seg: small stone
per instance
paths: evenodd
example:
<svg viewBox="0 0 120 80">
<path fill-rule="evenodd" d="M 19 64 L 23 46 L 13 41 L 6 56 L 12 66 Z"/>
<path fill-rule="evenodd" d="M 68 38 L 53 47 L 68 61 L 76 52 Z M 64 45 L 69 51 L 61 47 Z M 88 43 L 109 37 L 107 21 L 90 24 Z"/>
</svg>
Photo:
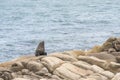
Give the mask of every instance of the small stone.
<svg viewBox="0 0 120 80">
<path fill-rule="evenodd" d="M 25 75 L 29 73 L 29 70 L 27 69 L 22 69 L 22 74 Z"/>
<path fill-rule="evenodd" d="M 12 63 L 11 70 L 15 72 L 22 70 L 24 67 L 21 62 L 17 62 L 13 64 Z"/>
<path fill-rule="evenodd" d="M 15 73 L 11 73 L 12 77 L 15 78 L 19 76 Z"/>
</svg>

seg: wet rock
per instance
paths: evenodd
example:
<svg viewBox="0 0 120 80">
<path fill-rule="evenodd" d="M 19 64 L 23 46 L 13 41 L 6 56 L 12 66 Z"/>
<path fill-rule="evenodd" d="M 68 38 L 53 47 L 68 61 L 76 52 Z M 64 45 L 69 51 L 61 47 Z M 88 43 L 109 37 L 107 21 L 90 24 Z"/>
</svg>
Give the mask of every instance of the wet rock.
<svg viewBox="0 0 120 80">
<path fill-rule="evenodd" d="M 120 73 L 118 73 L 111 79 L 114 80 L 120 80 Z"/>
<path fill-rule="evenodd" d="M 73 62 L 78 60 L 74 57 L 69 55 L 57 53 L 49 55 L 55 57 L 59 58 L 64 61 L 68 61 Z"/>
<path fill-rule="evenodd" d="M 30 61 L 29 63 L 28 61 L 27 68 L 28 69 L 31 71 L 35 72 L 41 70 L 44 66 L 40 63 L 34 61 Z"/>
<path fill-rule="evenodd" d="M 58 67 L 65 62 L 60 59 L 55 57 L 44 57 L 46 58 L 42 58 L 42 62 L 47 69 L 51 72 L 52 72 Z"/>
<path fill-rule="evenodd" d="M 23 68 L 24 70 L 24 67 L 22 63 L 20 62 L 15 62 L 17 63 L 13 63 L 10 69 L 15 72 L 18 71 L 22 70 Z"/>
</svg>

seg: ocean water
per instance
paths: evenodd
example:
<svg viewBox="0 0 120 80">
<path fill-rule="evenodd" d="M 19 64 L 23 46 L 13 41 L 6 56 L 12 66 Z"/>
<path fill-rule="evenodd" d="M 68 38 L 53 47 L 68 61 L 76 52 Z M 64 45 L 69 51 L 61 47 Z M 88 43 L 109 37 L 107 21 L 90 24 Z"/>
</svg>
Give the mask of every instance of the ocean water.
<svg viewBox="0 0 120 80">
<path fill-rule="evenodd" d="M 0 62 L 8 61 L 14 58 L 25 55 L 29 55 L 34 54 L 35 49 L 40 41 L 45 40 L 46 52 L 50 53 L 62 51 L 76 49 L 83 49 L 83 50 L 92 48 L 94 45 L 98 45 L 102 44 L 105 40 L 111 36 L 120 37 L 120 4 L 119 0 L 0 0 Z"/>
</svg>

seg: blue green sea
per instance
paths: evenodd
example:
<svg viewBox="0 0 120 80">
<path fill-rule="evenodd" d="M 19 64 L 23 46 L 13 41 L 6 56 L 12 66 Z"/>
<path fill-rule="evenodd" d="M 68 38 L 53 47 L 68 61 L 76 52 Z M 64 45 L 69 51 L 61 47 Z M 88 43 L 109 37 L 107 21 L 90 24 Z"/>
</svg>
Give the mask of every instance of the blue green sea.
<svg viewBox="0 0 120 80">
<path fill-rule="evenodd" d="M 77 49 L 81 49 L 83 50 L 92 48 L 94 45 L 98 45 L 102 44 L 105 40 L 111 36 L 120 37 L 120 1 L 118 0 L 0 0 L 0 62 L 8 61 L 14 58 L 25 55 L 30 55 L 34 54 L 35 49 L 39 43 L 40 41 L 44 40 L 45 44 L 46 52 L 50 53 L 68 50 Z"/>
</svg>

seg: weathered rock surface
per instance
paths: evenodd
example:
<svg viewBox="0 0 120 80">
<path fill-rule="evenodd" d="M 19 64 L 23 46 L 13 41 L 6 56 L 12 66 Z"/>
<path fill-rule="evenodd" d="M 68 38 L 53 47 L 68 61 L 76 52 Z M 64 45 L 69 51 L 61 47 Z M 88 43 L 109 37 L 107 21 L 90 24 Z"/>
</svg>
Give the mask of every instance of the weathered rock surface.
<svg viewBox="0 0 120 80">
<path fill-rule="evenodd" d="M 39 60 L 38 62 L 39 58 L 34 59 L 29 61 L 29 60 L 25 63 L 23 63 L 23 61 L 16 62 L 11 64 L 11 67 L 6 68 L 2 67 L 0 69 L 0 79 L 3 80 L 118 80 L 119 78 L 120 64 L 116 62 L 107 62 L 106 60 L 102 60 L 96 57 L 90 56 L 78 56 L 76 59 L 75 57 L 71 55 L 68 55 L 61 53 L 57 54 L 53 54 L 46 56 L 42 57 L 40 61 Z"/>
<path fill-rule="evenodd" d="M 68 51 L 63 52 L 55 53 L 45 56 L 41 56 L 37 57 L 35 56 L 19 58 L 18 60 L 15 60 L 8 63 L 4 63 L 0 64 L 0 80 L 120 80 L 120 59 L 119 55 L 120 51 L 120 43 L 119 45 L 120 40 L 117 38 L 110 38 L 99 48 L 97 48 L 97 50 L 91 52 L 95 52 L 96 53 L 92 53 L 78 50 Z M 97 51 L 98 50 L 98 53 Z"/>
</svg>

